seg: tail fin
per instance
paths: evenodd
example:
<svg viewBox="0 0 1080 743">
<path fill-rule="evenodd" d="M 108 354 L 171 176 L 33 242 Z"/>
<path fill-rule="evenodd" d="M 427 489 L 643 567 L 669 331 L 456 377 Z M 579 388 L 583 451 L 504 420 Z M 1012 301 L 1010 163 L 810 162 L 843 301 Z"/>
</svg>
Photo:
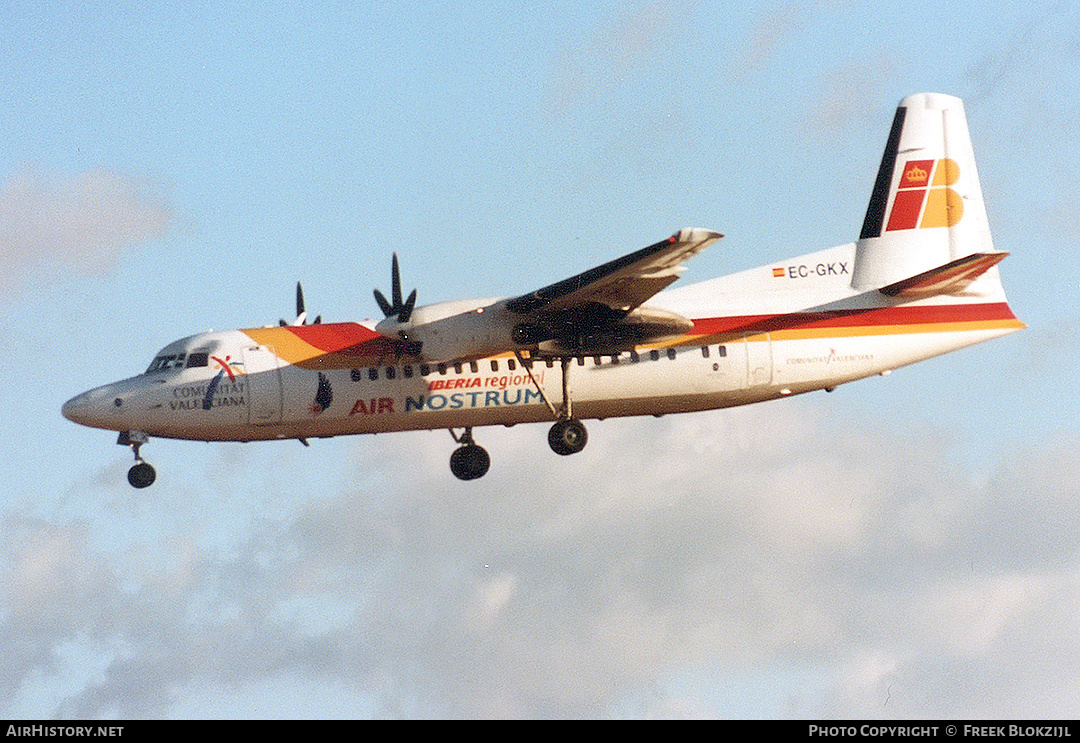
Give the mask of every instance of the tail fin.
<svg viewBox="0 0 1080 743">
<path fill-rule="evenodd" d="M 991 254 L 994 250 L 962 100 L 942 94 L 925 93 L 904 97 L 897 109 L 856 250 L 851 286 L 863 290 L 887 287 L 975 254 Z"/>
</svg>

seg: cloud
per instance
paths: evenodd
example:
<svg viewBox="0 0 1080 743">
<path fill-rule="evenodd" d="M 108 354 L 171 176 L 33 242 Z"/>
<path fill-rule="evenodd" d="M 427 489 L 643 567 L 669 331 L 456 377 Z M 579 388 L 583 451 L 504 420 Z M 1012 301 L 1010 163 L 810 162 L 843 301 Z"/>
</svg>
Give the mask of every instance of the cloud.
<svg viewBox="0 0 1080 743">
<path fill-rule="evenodd" d="M 976 89 L 970 100 L 977 104 L 986 99 L 996 100 L 1000 94 L 1015 94 L 1015 86 L 1032 71 L 1044 66 L 1050 60 L 1053 74 L 1061 74 L 1057 68 L 1061 65 L 1070 70 L 1075 63 L 1075 37 L 1075 33 L 1062 36 L 1062 29 L 1075 28 L 1075 19 L 1068 19 L 1069 11 L 1074 9 L 1073 4 L 1063 0 L 1059 0 L 1035 14 L 1037 9 L 1031 8 L 1017 18 L 1010 32 L 996 38 L 985 54 L 968 66 L 968 76 Z M 1063 51 L 1067 59 L 1054 59 L 1054 55 Z M 1067 43 L 1059 44 L 1053 42 L 1063 37 Z M 1008 104 L 1015 105 L 1015 99 Z"/>
<path fill-rule="evenodd" d="M 802 715 L 897 717 L 1076 714 L 1079 654 L 1072 639 L 1080 628 L 1080 581 L 1074 541 L 1080 495 L 1076 442 L 1060 441 L 1021 455 L 976 479 L 957 472 L 939 434 L 833 420 L 818 408 L 795 402 L 698 415 L 590 424 L 590 447 L 572 458 L 548 453 L 538 425 L 476 432 L 493 453 L 493 469 L 481 482 L 459 484 L 446 471 L 450 442 L 422 433 L 357 440 L 354 484 L 279 521 L 255 518 L 240 542 L 221 554 L 199 551 L 179 532 L 156 563 L 137 550 L 106 555 L 94 550 L 77 529 L 21 522 L 7 541 L 4 569 L 13 579 L 5 599 L 1 664 L 9 692 L 50 671 L 59 646 L 86 637 L 116 653 L 101 675 L 62 703 L 64 715 L 165 716 L 184 695 L 213 688 L 236 690 L 288 677 L 371 698 L 383 714 L 408 716 L 597 717 L 628 708 L 643 716 Z M 291 696 L 280 711 L 300 716 L 319 702 Z"/>
<path fill-rule="evenodd" d="M 878 121 L 876 107 L 866 105 L 870 101 L 880 101 L 882 92 L 897 75 L 900 65 L 883 53 L 878 53 L 871 58 L 845 63 L 823 76 L 819 87 L 810 102 L 813 127 L 826 136 L 833 137 L 844 132 L 845 128 L 853 126 L 868 126 Z"/>
<path fill-rule="evenodd" d="M 809 22 L 813 13 L 813 8 L 804 3 L 796 2 L 785 2 L 780 6 L 764 13 L 752 27 L 744 44 L 741 65 L 746 72 L 750 73 L 759 71 L 770 64 L 782 46 L 797 35 Z"/>
<path fill-rule="evenodd" d="M 566 46 L 562 51 L 556 71 L 550 106 L 557 114 L 618 89 L 636 74 L 642 64 L 657 58 L 656 52 L 671 40 L 672 30 L 692 11 L 686 5 L 656 2 L 619 13 L 607 24 L 602 32 L 593 33 L 580 44 Z"/>
<path fill-rule="evenodd" d="M 0 280 L 8 286 L 16 283 L 26 271 L 59 262 L 82 273 L 99 274 L 110 270 L 130 246 L 165 235 L 173 220 L 173 213 L 167 202 L 148 182 L 103 168 L 94 168 L 75 176 L 62 175 L 27 164 L 0 188 Z"/>
</svg>

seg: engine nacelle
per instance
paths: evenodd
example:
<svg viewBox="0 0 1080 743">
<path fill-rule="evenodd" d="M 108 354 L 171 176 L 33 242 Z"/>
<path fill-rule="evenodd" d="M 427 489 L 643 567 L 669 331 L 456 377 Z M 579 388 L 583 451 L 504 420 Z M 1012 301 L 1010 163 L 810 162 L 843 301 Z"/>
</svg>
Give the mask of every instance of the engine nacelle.
<svg viewBox="0 0 1080 743">
<path fill-rule="evenodd" d="M 596 305 L 595 310 L 547 315 L 540 314 L 526 319 L 506 307 L 506 299 L 493 299 L 467 302 L 447 302 L 415 308 L 407 322 L 399 322 L 394 316 L 383 320 L 376 327 L 377 331 L 401 344 L 403 353 L 432 361 L 473 358 L 519 350 L 551 355 L 616 353 L 630 349 L 639 344 L 684 334 L 693 328 L 692 321 L 673 312 L 645 306 L 639 307 L 621 317 L 607 307 Z"/>
<path fill-rule="evenodd" d="M 382 321 L 375 327 L 378 332 L 396 341 L 407 342 L 411 351 L 417 351 L 420 358 L 433 361 L 444 361 L 460 358 L 472 358 L 506 352 L 517 347 L 528 347 L 534 344 L 524 344 L 514 341 L 514 328 L 522 322 L 520 316 L 506 310 L 504 300 L 500 299 L 445 302 L 415 308 L 407 322 L 398 322 L 393 316 Z"/>
</svg>

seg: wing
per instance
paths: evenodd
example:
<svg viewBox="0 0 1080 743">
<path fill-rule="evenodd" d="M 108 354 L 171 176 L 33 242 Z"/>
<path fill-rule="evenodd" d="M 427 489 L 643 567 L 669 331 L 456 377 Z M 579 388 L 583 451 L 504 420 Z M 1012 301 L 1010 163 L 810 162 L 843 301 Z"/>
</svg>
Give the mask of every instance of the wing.
<svg viewBox="0 0 1080 743">
<path fill-rule="evenodd" d="M 510 311 L 523 315 L 553 315 L 584 308 L 608 308 L 613 316 L 624 316 L 676 280 L 685 268 L 682 263 L 723 237 L 720 233 L 700 228 L 690 228 L 681 230 L 667 239 L 572 277 L 510 300 L 506 306 Z"/>
</svg>

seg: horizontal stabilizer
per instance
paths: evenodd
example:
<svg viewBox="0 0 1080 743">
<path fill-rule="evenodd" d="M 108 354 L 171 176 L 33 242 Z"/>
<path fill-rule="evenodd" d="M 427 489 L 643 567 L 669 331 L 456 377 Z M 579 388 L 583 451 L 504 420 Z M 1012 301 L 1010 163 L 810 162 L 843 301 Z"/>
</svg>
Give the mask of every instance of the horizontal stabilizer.
<svg viewBox="0 0 1080 743">
<path fill-rule="evenodd" d="M 980 276 L 1007 256 L 1009 252 L 974 253 L 884 287 L 878 291 L 888 296 L 914 298 L 959 292 L 964 289 Z"/>
</svg>

